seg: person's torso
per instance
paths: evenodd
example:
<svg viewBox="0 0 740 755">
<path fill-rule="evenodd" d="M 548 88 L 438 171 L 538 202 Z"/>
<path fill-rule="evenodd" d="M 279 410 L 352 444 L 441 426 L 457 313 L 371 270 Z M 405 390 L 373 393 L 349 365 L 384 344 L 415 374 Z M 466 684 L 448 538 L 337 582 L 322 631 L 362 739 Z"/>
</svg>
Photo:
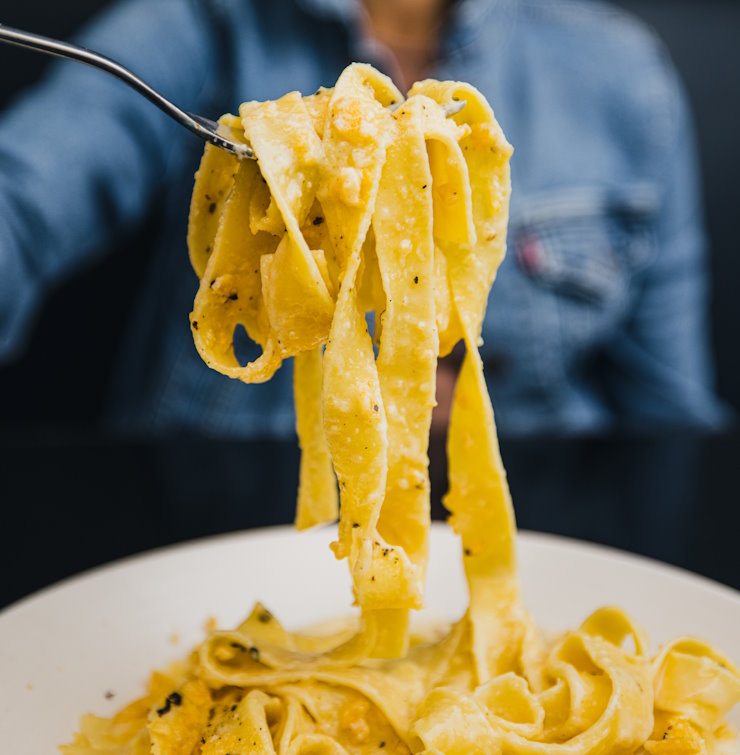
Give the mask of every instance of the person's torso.
<svg viewBox="0 0 740 755">
<path fill-rule="evenodd" d="M 508 252 L 493 288 L 483 330 L 483 352 L 499 429 L 504 433 L 598 431 L 612 423 L 612 411 L 598 379 L 604 344 L 629 315 L 634 276 L 649 263 L 655 248 L 654 219 L 660 197 L 650 157 L 651 141 L 661 138 L 660 77 L 638 67 L 631 53 L 646 46 L 646 34 L 599 4 L 516 0 L 473 1 L 461 4 L 434 77 L 468 81 L 484 92 L 514 149 Z M 194 148 L 193 161 L 168 198 L 170 216 L 132 332 L 113 411 L 119 427 L 148 431 L 191 430 L 225 436 L 286 435 L 293 432 L 292 367 L 287 361 L 270 384 L 245 385 L 209 370 L 195 351 L 187 319 L 198 283 L 189 265 L 184 236 L 192 172 L 198 161 Z M 241 101 L 274 99 L 293 89 L 309 94 L 321 86 L 331 86 L 347 63 L 360 58 L 373 63 L 344 13 L 353 5 L 345 0 L 275 0 L 271 3 L 235 1 L 223 3 L 232 55 L 231 100 L 222 106 L 234 110 Z M 643 122 L 644 112 L 656 112 L 655 122 Z M 247 345 L 240 349 L 246 358 L 258 353 Z M 603 34 L 606 23 L 617 25 L 615 30 Z"/>
</svg>

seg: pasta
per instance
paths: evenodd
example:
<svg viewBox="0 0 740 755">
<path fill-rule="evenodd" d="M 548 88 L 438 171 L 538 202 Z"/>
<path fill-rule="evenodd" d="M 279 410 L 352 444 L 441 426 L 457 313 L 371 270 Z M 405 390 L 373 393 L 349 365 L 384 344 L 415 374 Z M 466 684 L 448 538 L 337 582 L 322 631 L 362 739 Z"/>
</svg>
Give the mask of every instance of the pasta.
<svg viewBox="0 0 740 755">
<path fill-rule="evenodd" d="M 300 529 L 340 519 L 334 555 L 348 561 L 361 618 L 327 637 L 287 632 L 262 604 L 234 631 L 214 631 L 184 662 L 152 676 L 147 695 L 108 719 L 85 716 L 74 743 L 60 747 L 66 755 L 101 753 L 175 755 L 406 753 L 482 754 L 737 753 L 735 737 L 724 718 L 740 697 L 740 674 L 728 659 L 697 639 L 679 638 L 651 658 L 643 632 L 618 608 L 601 608 L 575 630 L 549 640 L 535 626 L 521 600 L 515 556 L 515 522 L 478 347 L 488 294 L 505 252 L 511 149 L 482 94 L 465 83 L 425 81 L 415 84 L 405 101 L 389 79 L 366 65 L 352 64 L 332 88 L 305 98 L 294 92 L 274 102 L 248 102 L 223 122 L 241 127 L 260 162 L 242 161 L 208 145 L 196 178 L 188 239 L 192 264 L 201 281 L 190 320 L 196 346 L 206 363 L 228 376 L 250 382 L 267 381 L 287 357 L 294 357 L 297 429 L 302 452 L 296 522 Z M 428 443 L 437 360 L 462 339 L 466 352 L 456 385 L 448 437 L 450 523 L 460 538 L 471 603 L 465 615 L 445 631 L 416 637 L 409 629 L 410 612 L 423 606 L 429 527 Z M 263 351 L 253 363 L 241 365 L 233 352 L 234 330 L 242 326 Z M 466 100 L 463 110 L 447 118 L 444 107 L 455 100 Z"/>
</svg>

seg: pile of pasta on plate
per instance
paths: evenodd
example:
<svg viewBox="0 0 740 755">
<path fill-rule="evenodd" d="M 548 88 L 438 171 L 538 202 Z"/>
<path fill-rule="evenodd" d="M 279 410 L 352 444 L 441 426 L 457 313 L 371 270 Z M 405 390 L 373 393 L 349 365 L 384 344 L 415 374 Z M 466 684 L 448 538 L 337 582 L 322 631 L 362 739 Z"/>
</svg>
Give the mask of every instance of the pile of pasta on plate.
<svg viewBox="0 0 740 755">
<path fill-rule="evenodd" d="M 196 347 L 208 365 L 230 377 L 252 383 L 268 381 L 286 358 L 293 357 L 297 430 L 302 452 L 296 519 L 299 530 L 340 519 L 334 555 L 348 561 L 359 619 L 329 636 L 290 632 L 261 604 L 236 629 L 215 631 L 181 663 L 152 675 L 146 695 L 108 719 L 84 716 L 74 743 L 60 747 L 68 755 L 101 753 L 173 755 L 338 755 L 348 753 L 555 753 L 737 753 L 736 737 L 724 719 L 740 698 L 740 674 L 728 659 L 700 640 L 679 638 L 651 657 L 644 633 L 618 607 L 597 609 L 581 626 L 554 639 L 539 632 L 522 602 L 515 558 L 515 522 L 478 346 L 489 291 L 505 253 L 512 151 L 483 96 L 467 83 L 427 81 L 416 83 L 405 100 L 389 79 L 367 65 L 352 64 L 333 87 L 304 98 L 295 92 L 271 102 L 248 102 L 221 122 L 238 130 L 258 160 L 242 160 L 208 145 L 195 180 L 188 239 L 192 264 L 201 282 L 190 319 Z M 410 614 L 423 606 L 430 526 L 428 445 L 437 361 L 462 340 L 465 354 L 456 384 L 448 436 L 450 526 L 459 535 L 470 603 L 464 616 L 430 635 L 410 630 Z M 263 351 L 256 361 L 241 365 L 234 352 L 234 332 L 242 326 Z"/>
</svg>

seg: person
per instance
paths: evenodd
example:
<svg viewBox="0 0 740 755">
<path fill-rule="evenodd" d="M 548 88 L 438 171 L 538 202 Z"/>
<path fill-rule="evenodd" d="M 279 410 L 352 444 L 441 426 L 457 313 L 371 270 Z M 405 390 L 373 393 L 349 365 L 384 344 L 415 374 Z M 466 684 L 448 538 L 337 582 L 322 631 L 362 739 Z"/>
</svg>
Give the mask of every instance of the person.
<svg viewBox="0 0 740 755">
<path fill-rule="evenodd" d="M 184 109 L 212 116 L 236 109 L 240 101 L 273 99 L 292 89 L 307 93 L 332 84 L 349 61 L 367 61 L 388 72 L 402 89 L 424 76 L 470 81 L 487 97 L 514 148 L 509 250 L 493 289 L 484 325 L 482 349 L 500 432 L 511 434 L 604 432 L 624 425 L 717 427 L 724 414 L 712 391 L 708 344 L 706 248 L 690 119 L 680 83 L 660 42 L 630 17 L 600 2 L 585 0 L 279 0 L 119 0 L 89 26 L 75 40 L 124 63 Z M 158 199 L 164 203 L 165 231 L 154 241 L 151 266 L 122 344 L 106 417 L 118 431 L 141 433 L 194 432 L 226 437 L 293 434 L 291 367 L 286 363 L 269 385 L 245 385 L 208 370 L 195 351 L 187 319 L 198 283 L 186 257 L 185 232 L 192 179 L 203 145 L 134 92 L 100 72 L 67 62 L 56 64 L 44 82 L 24 94 L 0 119 L 0 356 L 8 361 L 24 347 L 35 312 L 49 286 L 104 253 L 122 230 L 142 221 Z M 438 371 L 438 424 L 444 424 L 453 384 L 454 365 L 447 360 Z M 257 347 L 236 338 L 239 359 L 254 359 Z"/>
</svg>

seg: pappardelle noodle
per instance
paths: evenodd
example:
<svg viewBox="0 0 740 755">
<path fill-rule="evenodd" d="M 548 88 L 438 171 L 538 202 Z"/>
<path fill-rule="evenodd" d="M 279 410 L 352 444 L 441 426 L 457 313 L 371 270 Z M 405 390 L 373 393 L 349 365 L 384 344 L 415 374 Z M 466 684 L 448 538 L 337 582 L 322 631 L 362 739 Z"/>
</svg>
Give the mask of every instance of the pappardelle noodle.
<svg viewBox="0 0 740 755">
<path fill-rule="evenodd" d="M 201 281 L 190 320 L 196 347 L 209 367 L 246 382 L 268 381 L 286 358 L 293 357 L 297 429 L 302 452 L 296 522 L 299 529 L 340 519 L 335 555 L 348 560 L 360 621 L 356 627 L 321 637 L 289 632 L 260 604 L 234 631 L 214 631 L 185 661 L 152 676 L 147 695 L 108 719 L 86 715 L 73 744 L 62 746 L 64 754 L 187 755 L 402 753 L 456 754 L 719 753 L 738 752 L 725 715 L 740 698 L 740 674 L 728 659 L 700 640 L 681 638 L 649 657 L 646 636 L 619 608 L 602 608 L 562 637 L 546 639 L 535 627 L 521 600 L 515 558 L 515 523 L 478 347 L 488 294 L 505 253 L 511 150 L 485 98 L 469 84 L 428 80 L 415 84 L 405 100 L 389 79 L 367 65 L 352 64 L 333 87 L 307 97 L 293 92 L 274 102 L 249 102 L 221 120 L 251 145 L 259 161 L 241 160 L 207 145 L 195 182 L 188 239 L 192 264 Z M 429 528 L 428 444 L 437 360 L 462 339 L 466 351 L 457 381 L 448 436 L 450 524 L 459 535 L 470 596 L 467 614 L 443 633 L 420 639 L 409 632 L 409 611 L 423 607 Z M 234 332 L 241 326 L 262 349 L 260 358 L 243 366 L 234 354 Z M 467 102 L 457 114 L 446 117 L 445 106 L 458 99 Z M 372 335 L 365 314 L 374 312 Z"/>
</svg>

